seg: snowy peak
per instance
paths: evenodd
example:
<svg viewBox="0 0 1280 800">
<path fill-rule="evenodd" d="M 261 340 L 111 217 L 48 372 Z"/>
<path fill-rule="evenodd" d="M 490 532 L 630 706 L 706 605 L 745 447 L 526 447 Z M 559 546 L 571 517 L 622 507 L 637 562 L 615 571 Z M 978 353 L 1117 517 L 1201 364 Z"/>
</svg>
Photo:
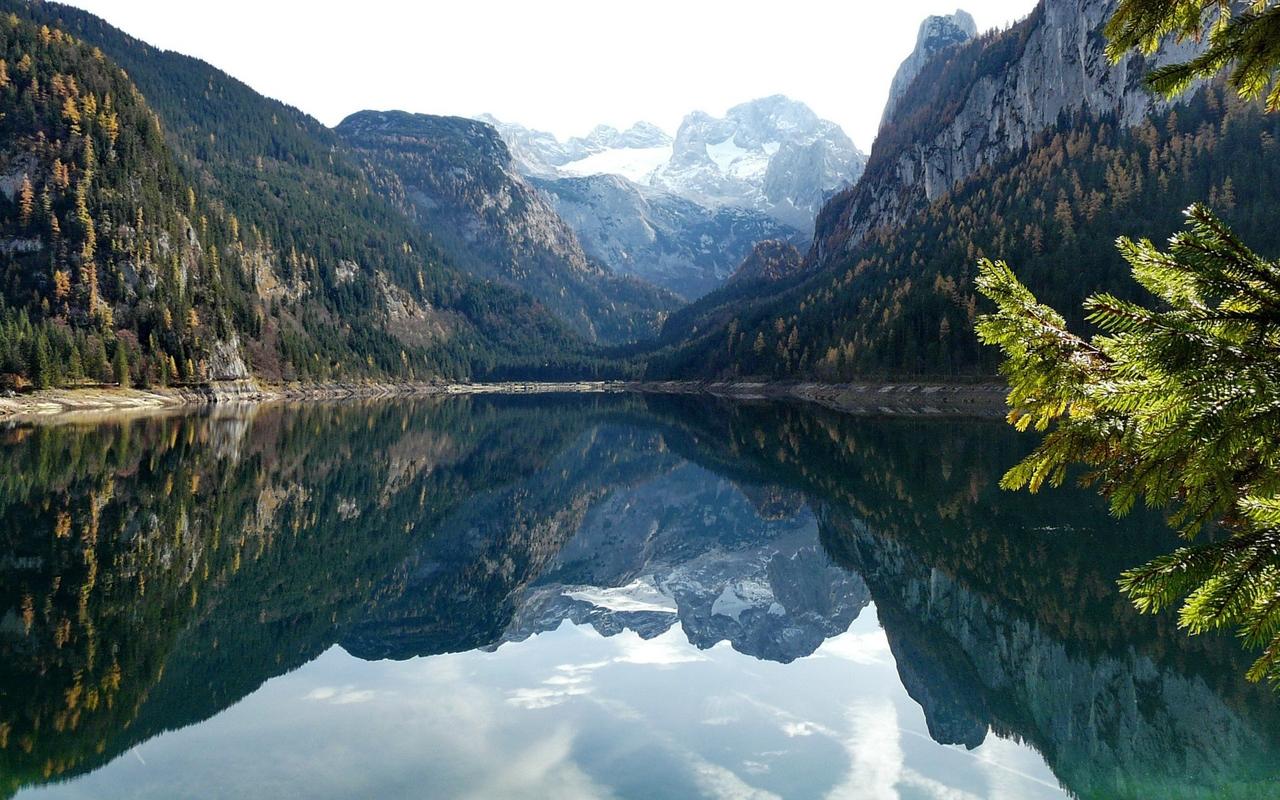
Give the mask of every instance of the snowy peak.
<svg viewBox="0 0 1280 800">
<path fill-rule="evenodd" d="M 553 133 L 540 131 L 501 121 L 489 114 L 481 114 L 475 118 L 493 127 L 507 144 L 519 170 L 526 175 L 555 175 L 557 166 L 571 161 L 566 145 L 558 140 Z"/>
<path fill-rule="evenodd" d="M 568 143 L 571 150 L 580 149 L 590 153 L 599 152 L 606 149 L 663 147 L 671 144 L 672 137 L 654 124 L 641 121 L 636 123 L 625 131 L 619 131 L 611 126 L 599 125 L 585 138 L 571 138 Z"/>
<path fill-rule="evenodd" d="M 785 225 L 807 231 L 818 209 L 830 195 L 858 179 L 866 160 L 839 126 L 818 116 L 806 105 L 779 94 L 733 106 L 721 119 L 698 110 L 684 117 L 674 139 L 654 125 L 640 121 L 624 132 L 602 124 L 585 136 L 561 141 L 550 134 L 482 117 L 499 130 L 525 174 L 546 178 L 617 174 L 642 186 L 659 189 L 710 208 L 739 207 L 767 214 Z"/>
<path fill-rule="evenodd" d="M 889 97 L 882 115 L 881 128 L 889 120 L 899 101 L 930 58 L 941 51 L 974 38 L 977 33 L 976 23 L 968 12 L 958 9 L 954 14 L 929 16 L 921 24 L 913 52 L 902 62 L 892 82 Z"/>
<path fill-rule="evenodd" d="M 637 182 L 644 183 L 649 174 L 669 157 L 672 137 L 656 125 L 641 121 L 622 131 L 607 125 L 597 125 L 588 135 L 560 141 L 554 134 L 501 121 L 487 113 L 475 118 L 494 127 L 507 143 L 520 171 L 528 175 L 550 178 L 568 175 L 618 174 Z"/>
<path fill-rule="evenodd" d="M 676 135 L 670 160 L 653 175 L 650 184 L 709 206 L 733 205 L 761 210 L 794 227 L 807 229 L 826 197 L 858 179 L 866 160 L 838 125 L 818 117 L 807 105 L 778 94 L 732 107 L 721 119 L 699 111 L 686 116 Z"/>
</svg>

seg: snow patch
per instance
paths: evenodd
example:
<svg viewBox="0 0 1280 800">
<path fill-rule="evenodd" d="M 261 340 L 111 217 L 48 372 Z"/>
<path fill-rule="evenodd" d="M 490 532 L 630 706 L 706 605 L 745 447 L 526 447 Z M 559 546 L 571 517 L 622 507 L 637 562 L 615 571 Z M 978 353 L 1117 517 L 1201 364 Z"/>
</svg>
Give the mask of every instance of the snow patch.
<svg viewBox="0 0 1280 800">
<path fill-rule="evenodd" d="M 643 580 L 637 580 L 625 586 L 614 588 L 601 588 L 591 587 L 564 593 L 572 599 L 589 603 L 599 608 L 617 612 L 648 612 L 677 613 L 675 601 L 651 583 Z"/>
<path fill-rule="evenodd" d="M 739 147 L 731 137 L 721 142 L 706 145 L 707 155 L 716 165 L 720 172 L 728 176 L 744 180 L 760 180 L 764 175 L 769 165 L 769 154 L 763 150 L 752 150 Z"/>
<path fill-rule="evenodd" d="M 771 587 L 767 583 L 759 581 L 743 581 L 735 584 L 727 584 L 712 605 L 712 614 L 725 616 L 739 622 L 741 614 L 748 609 L 771 606 L 775 603 Z"/>
<path fill-rule="evenodd" d="M 610 174 L 619 175 L 635 183 L 647 184 L 652 173 L 669 161 L 672 155 L 672 147 L 668 145 L 643 148 L 621 148 L 604 150 L 563 165 L 559 169 L 562 173 L 579 177 L 601 174 Z"/>
</svg>

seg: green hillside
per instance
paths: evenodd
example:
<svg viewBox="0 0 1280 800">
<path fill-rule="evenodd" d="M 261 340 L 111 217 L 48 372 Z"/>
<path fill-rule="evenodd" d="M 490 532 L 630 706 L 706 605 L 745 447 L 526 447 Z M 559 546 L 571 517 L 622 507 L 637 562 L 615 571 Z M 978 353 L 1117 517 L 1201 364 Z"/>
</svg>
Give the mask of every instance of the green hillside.
<svg viewBox="0 0 1280 800">
<path fill-rule="evenodd" d="M 125 377 L 137 385 L 255 375 L 274 380 L 496 376 L 583 349 L 578 338 L 529 296 L 468 277 L 372 188 L 369 177 L 345 152 L 333 133 L 297 110 L 263 97 L 204 62 L 144 45 L 89 14 L 55 4 L 0 1 L 6 77 L 0 100 L 5 135 L 0 161 L 4 192 L 0 204 L 0 265 L 4 279 L 0 353 L 8 383 L 50 385 Z M 24 181 L 31 183 L 31 213 L 24 212 Z"/>
<path fill-rule="evenodd" d="M 674 316 L 647 368 L 653 376 L 756 376 L 842 381 L 860 377 L 994 375 L 997 355 L 980 347 L 971 327 L 980 307 L 973 284 L 979 257 L 1005 258 L 1042 300 L 1073 315 L 1072 326 L 1082 326 L 1080 303 L 1090 291 L 1105 289 L 1130 299 L 1140 292 L 1111 243 L 1120 234 L 1161 240 L 1182 225 L 1181 211 L 1197 199 L 1209 202 L 1259 253 L 1280 253 L 1280 234 L 1269 211 L 1280 205 L 1280 119 L 1237 99 L 1233 91 L 1216 85 L 1204 89 L 1192 101 L 1125 130 L 1108 118 L 1065 119 L 1039 136 L 1032 147 L 984 169 L 931 204 L 900 229 L 877 231 L 852 253 L 775 292 L 724 305 L 708 297 L 702 317 L 688 309 Z"/>
</svg>

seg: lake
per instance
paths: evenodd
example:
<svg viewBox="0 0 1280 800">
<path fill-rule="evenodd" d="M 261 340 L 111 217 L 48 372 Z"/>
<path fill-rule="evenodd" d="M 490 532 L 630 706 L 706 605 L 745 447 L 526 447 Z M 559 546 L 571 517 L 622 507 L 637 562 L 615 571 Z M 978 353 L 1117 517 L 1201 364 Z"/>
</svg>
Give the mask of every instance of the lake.
<svg viewBox="0 0 1280 800">
<path fill-rule="evenodd" d="M 1115 588 L 1118 574 L 1177 543 L 1156 514 L 1114 520 L 1093 493 L 1071 488 L 1031 496 L 1000 491 L 997 478 L 1035 443 L 997 421 L 842 415 L 799 405 L 616 395 L 452 398 L 233 408 L 114 422 L 0 429 L 0 796 L 25 798 L 674 797 L 747 798 L 1280 798 L 1280 703 L 1272 691 L 1242 678 L 1251 659 L 1230 636 L 1186 636 L 1172 615 L 1139 616 Z"/>
</svg>

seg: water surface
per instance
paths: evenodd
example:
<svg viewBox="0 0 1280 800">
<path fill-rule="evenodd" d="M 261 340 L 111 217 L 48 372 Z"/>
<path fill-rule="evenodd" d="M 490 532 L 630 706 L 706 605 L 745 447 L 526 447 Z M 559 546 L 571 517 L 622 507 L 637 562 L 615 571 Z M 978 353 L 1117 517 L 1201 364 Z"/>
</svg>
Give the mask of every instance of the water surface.
<svg viewBox="0 0 1280 800">
<path fill-rule="evenodd" d="M 1024 798 L 1279 797 L 1280 707 L 1271 691 L 1242 680 L 1249 659 L 1229 637 L 1186 637 L 1168 616 L 1140 617 L 1114 589 L 1118 572 L 1172 546 L 1162 522 L 1149 515 L 1114 521 L 1092 494 L 1067 490 L 1031 497 L 1000 492 L 994 482 L 1032 443 L 995 422 L 843 416 L 801 406 L 627 397 L 483 397 L 247 409 L 96 425 L 0 431 L 0 797 L 401 797 Z"/>
</svg>

